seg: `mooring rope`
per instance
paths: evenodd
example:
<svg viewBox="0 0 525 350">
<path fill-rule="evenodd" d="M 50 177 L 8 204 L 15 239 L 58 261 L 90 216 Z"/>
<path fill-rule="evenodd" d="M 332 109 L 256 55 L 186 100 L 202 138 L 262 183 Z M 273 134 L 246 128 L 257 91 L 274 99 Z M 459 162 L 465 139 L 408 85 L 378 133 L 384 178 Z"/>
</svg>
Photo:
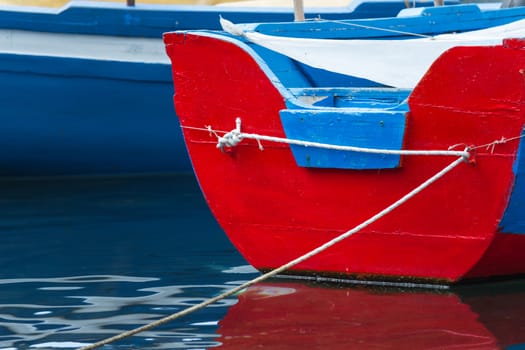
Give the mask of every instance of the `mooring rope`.
<svg viewBox="0 0 525 350">
<path fill-rule="evenodd" d="M 228 132 L 224 132 L 223 136 L 218 135 L 218 133 L 209 126 L 205 128 L 185 127 L 184 128 L 209 132 L 217 137 L 217 148 L 224 150 L 224 147 L 234 147 L 244 139 L 252 139 L 257 141 L 260 150 L 264 150 L 260 141 L 265 141 L 295 145 L 306 147 L 311 147 L 342 151 L 369 153 L 375 154 L 398 155 L 442 156 L 470 157 L 470 153 L 466 150 L 462 151 L 455 151 L 451 149 L 455 146 L 449 148 L 449 150 L 397 150 L 359 147 L 353 146 L 346 146 L 315 142 L 270 136 L 251 133 L 245 133 L 241 131 L 241 119 L 236 117 L 236 128 Z"/>
<path fill-rule="evenodd" d="M 148 330 L 169 322 L 196 311 L 216 302 L 232 295 L 252 285 L 272 277 L 318 254 L 375 222 L 391 212 L 403 204 L 442 177 L 463 162 L 467 162 L 470 156 L 466 149 L 465 153 L 441 170 L 395 202 L 360 224 L 351 229 L 303 255 L 277 268 L 214 297 L 158 320 L 140 327 L 133 329 L 84 347 L 78 350 L 91 350 Z"/>
</svg>

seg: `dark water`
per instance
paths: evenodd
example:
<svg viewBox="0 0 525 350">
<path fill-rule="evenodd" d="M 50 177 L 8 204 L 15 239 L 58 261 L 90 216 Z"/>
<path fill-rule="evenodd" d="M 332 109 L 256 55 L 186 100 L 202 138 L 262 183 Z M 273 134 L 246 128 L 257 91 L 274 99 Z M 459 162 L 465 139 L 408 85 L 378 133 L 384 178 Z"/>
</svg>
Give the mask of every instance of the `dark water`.
<svg viewBox="0 0 525 350">
<path fill-rule="evenodd" d="M 257 275 L 235 251 L 211 216 L 191 175 L 115 178 L 78 178 L 0 181 L 0 349 L 71 349 L 92 343 L 161 318 L 212 297 Z M 292 349 L 525 349 L 525 281 L 518 280 L 464 287 L 452 291 L 404 290 L 315 285 L 280 280 L 254 285 L 237 297 L 229 298 L 205 309 L 152 330 L 103 347 L 110 349 Z"/>
<path fill-rule="evenodd" d="M 209 212 L 192 176 L 161 176 L 155 177 L 60 179 L 48 180 L 0 181 L 0 347 L 17 349 L 74 347 L 82 343 L 91 343 L 152 321 L 187 307 L 254 276 L 253 271 L 231 246 Z M 203 349 L 217 344 L 216 335 L 217 322 L 235 300 L 229 299 L 196 314 L 118 343 L 116 347 L 150 349 Z"/>
</svg>

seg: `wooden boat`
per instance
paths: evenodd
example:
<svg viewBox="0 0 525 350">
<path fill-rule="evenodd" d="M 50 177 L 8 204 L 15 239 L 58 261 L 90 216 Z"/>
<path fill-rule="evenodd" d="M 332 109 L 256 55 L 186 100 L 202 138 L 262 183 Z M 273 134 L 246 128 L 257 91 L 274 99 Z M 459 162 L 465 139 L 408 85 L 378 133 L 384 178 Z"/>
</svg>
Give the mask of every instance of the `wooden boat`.
<svg viewBox="0 0 525 350">
<path fill-rule="evenodd" d="M 0 101 L 4 125 L 0 134 L 0 176 L 13 176 L 158 173 L 191 171 L 180 130 L 170 99 L 173 93 L 169 62 L 162 41 L 162 32 L 180 29 L 219 29 L 219 14 L 237 22 L 292 21 L 293 8 L 262 8 L 224 6 L 145 4 L 138 0 L 132 8 L 123 0 L 119 2 L 73 1 L 60 8 L 50 8 L 30 6 L 0 6 Z M 395 16 L 406 4 L 400 0 L 381 0 L 363 1 L 357 0 L 344 7 L 305 8 L 307 18 L 318 17 L 335 20 L 364 17 Z M 431 1 L 424 0 L 416 5 L 432 5 Z"/>
<path fill-rule="evenodd" d="M 520 214 L 522 209 L 524 153 L 520 149 L 525 117 L 523 74 L 525 63 L 524 20 L 504 26 L 461 34 L 402 40 L 360 40 L 351 42 L 352 54 L 361 55 L 360 49 L 381 48 L 385 64 L 402 88 L 378 84 L 373 75 L 380 67 L 366 68 L 381 61 L 364 56 L 359 68 L 376 87 L 302 87 L 294 90 L 279 80 L 283 74 L 274 70 L 245 40 L 217 32 L 175 32 L 165 34 L 164 39 L 171 62 L 176 93 L 174 100 L 193 167 L 210 208 L 229 238 L 250 264 L 262 271 L 275 269 L 321 246 L 325 249 L 288 269 L 285 273 L 314 278 L 395 281 L 447 284 L 466 280 L 524 273 L 525 226 Z M 314 51 L 325 53 L 322 59 L 334 58 L 336 50 L 322 44 L 345 45 L 341 40 L 294 39 L 286 47 L 318 45 Z M 389 60 L 389 48 L 398 53 L 429 52 L 416 61 Z M 419 70 L 420 76 L 406 84 L 402 74 L 407 66 Z M 289 58 L 291 65 L 280 68 L 288 74 L 304 74 L 296 60 Z M 314 52 L 305 50 L 304 56 L 314 71 Z M 324 245 L 337 237 L 346 237 L 330 247 Z M 268 38 L 271 43 L 281 42 L 282 38 Z"/>
<path fill-rule="evenodd" d="M 112 2 L 98 1 L 75 1 L 70 2 L 59 8 L 12 6 L 0 6 L 0 28 L 4 29 L 64 33 L 161 38 L 164 32 L 175 30 L 200 29 L 218 30 L 220 27 L 218 19 L 220 15 L 235 22 L 289 22 L 294 20 L 294 12 L 292 7 L 262 7 L 241 6 L 239 2 L 237 6 L 205 5 L 174 5 L 141 3 L 137 0 L 135 6 L 127 6 L 125 0 Z M 349 1 L 347 6 L 305 7 L 305 16 L 310 19 L 319 18 L 330 20 L 340 20 L 366 18 L 393 17 L 406 7 L 405 1 L 395 0 L 361 0 Z M 414 7 L 433 6 L 433 0 L 421 0 L 416 2 Z M 450 1 L 450 4 L 458 4 L 458 1 Z"/>
<path fill-rule="evenodd" d="M 76 0 L 0 0 L 0 6 L 6 5 L 13 6 L 36 7 L 43 7 L 56 8 L 64 6 L 71 2 Z M 129 5 L 133 7 L 136 3 L 147 4 L 199 4 L 212 5 L 216 3 L 220 3 L 220 0 L 122 0 L 94 0 L 92 1 L 107 2 L 124 2 Z M 86 0 L 91 1 L 93 0 Z"/>
<path fill-rule="evenodd" d="M 369 349 L 376 348 L 399 349 L 511 349 L 523 347 L 525 322 L 523 315 L 525 308 L 523 281 L 516 283 L 506 283 L 460 290 L 431 291 L 427 290 L 406 290 L 340 287 L 336 288 L 298 283 L 273 281 L 254 285 L 238 296 L 238 302 L 229 308 L 224 318 L 219 321 L 217 341 L 221 344 L 217 349 L 224 350 L 264 348 L 295 349 L 303 348 L 344 349 L 352 348 Z"/>
</svg>

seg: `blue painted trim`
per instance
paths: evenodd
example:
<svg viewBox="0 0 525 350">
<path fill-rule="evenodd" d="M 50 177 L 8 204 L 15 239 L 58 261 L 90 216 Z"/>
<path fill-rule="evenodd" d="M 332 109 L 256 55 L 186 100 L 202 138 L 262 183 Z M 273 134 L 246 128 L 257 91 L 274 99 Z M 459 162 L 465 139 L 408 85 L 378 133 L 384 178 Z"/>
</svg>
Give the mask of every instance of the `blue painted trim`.
<svg viewBox="0 0 525 350">
<path fill-rule="evenodd" d="M 280 112 L 281 121 L 287 137 L 292 139 L 340 145 L 384 149 L 400 150 L 402 148 L 406 122 L 405 111 L 367 110 L 353 110 L 346 109 L 339 111 L 334 109 L 322 110 L 301 110 L 288 109 Z M 400 156 L 329 150 L 311 147 L 291 145 L 292 152 L 298 165 L 304 167 L 350 169 L 379 169 L 396 168 L 400 166 Z"/>
<path fill-rule="evenodd" d="M 525 145 L 525 139 L 521 138 L 516 159 L 513 165 L 513 171 L 515 176 L 514 183 L 510 197 L 509 202 L 499 226 L 499 232 L 504 233 L 525 234 L 525 153 L 524 149 Z"/>
<path fill-rule="evenodd" d="M 255 31 L 269 35 L 316 38 L 334 38 L 338 39 L 351 38 L 369 38 L 408 37 L 395 32 L 398 31 L 430 35 L 434 35 L 452 31 L 457 32 L 481 29 L 491 26 L 500 25 L 525 18 L 525 7 L 519 7 L 500 9 L 491 8 L 481 10 L 478 4 L 461 4 L 448 6 L 423 8 L 416 12 L 414 8 L 405 15 L 391 18 L 375 18 L 334 22 L 330 21 L 311 21 L 296 23 L 257 23 L 241 25 L 244 30 Z M 373 31 L 368 27 L 384 28 L 393 31 L 389 32 L 380 30 Z M 355 26 L 351 24 L 357 24 L 362 26 Z"/>
<path fill-rule="evenodd" d="M 59 9 L 16 6 L 0 6 L 0 28 L 67 33 L 129 36 L 152 37 L 160 38 L 164 32 L 179 30 L 206 29 L 216 30 L 220 29 L 219 20 L 219 14 L 236 23 L 263 22 L 282 22 L 293 21 L 293 10 L 279 7 L 262 9 L 249 7 L 191 6 L 179 5 L 150 5 L 138 4 L 133 7 L 127 7 L 124 0 L 120 3 L 107 3 L 74 1 Z M 400 0 L 359 1 L 347 7 L 331 8 L 321 8 L 311 11 L 307 9 L 305 14 L 307 18 L 322 18 L 339 20 L 353 18 L 371 18 L 396 16 L 399 11 L 405 8 L 404 2 Z M 428 0 L 420 0 L 416 2 L 420 6 L 432 6 L 432 2 Z"/>
</svg>

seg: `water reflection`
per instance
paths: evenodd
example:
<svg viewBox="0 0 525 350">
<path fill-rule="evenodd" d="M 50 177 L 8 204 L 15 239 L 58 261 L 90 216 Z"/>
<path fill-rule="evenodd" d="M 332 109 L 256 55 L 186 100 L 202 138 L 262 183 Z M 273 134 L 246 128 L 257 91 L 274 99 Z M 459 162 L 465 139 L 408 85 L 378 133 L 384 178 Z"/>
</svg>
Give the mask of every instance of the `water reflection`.
<svg viewBox="0 0 525 350">
<path fill-rule="evenodd" d="M 29 179 L 0 179 L 0 349 L 48 349 L 75 348 L 83 344 L 92 343 L 161 318 L 217 294 L 254 276 L 254 272 L 235 251 L 211 215 L 192 175 L 108 177 Z M 202 349 L 217 345 L 216 334 L 217 322 L 236 299 L 228 299 L 194 315 L 110 345 L 111 348 L 170 349 Z"/>
<path fill-rule="evenodd" d="M 71 349 L 100 340 L 159 319 L 216 295 L 258 275 L 234 249 L 211 216 L 193 176 L 119 177 L 120 178 L 0 179 L 0 350 L 53 349 Z M 458 288 L 448 291 L 378 289 L 323 286 L 287 281 L 274 281 L 253 286 L 241 294 L 159 327 L 104 347 L 104 349 L 255 349 L 263 347 L 271 350 L 336 349 L 525 349 L 525 318 L 525 281 L 516 280 Z"/>
<path fill-rule="evenodd" d="M 228 309 L 227 315 L 219 322 L 220 350 L 265 348 L 270 349 L 401 349 L 510 349 L 525 348 L 525 280 L 457 288 L 451 291 L 403 290 L 368 288 L 339 288 L 288 282 L 261 283 L 251 287 L 238 297 L 238 303 Z"/>
<path fill-rule="evenodd" d="M 0 288 L 13 287 L 25 291 L 33 297 L 25 303 L 5 303 L 0 306 L 0 349 L 50 348 L 74 348 L 109 337 L 150 322 L 198 303 L 211 296 L 219 294 L 225 290 L 236 286 L 238 282 L 213 285 L 148 286 L 159 279 L 143 277 L 106 275 L 104 276 L 80 276 L 59 278 L 11 279 L 0 280 Z M 192 317 L 197 321 L 185 320 L 142 333 L 137 337 L 119 342 L 119 346 L 127 347 L 131 346 L 151 349 L 206 348 L 218 346 L 214 332 L 218 320 L 229 306 L 235 303 L 236 299 L 226 299 L 213 305 L 200 315 Z M 108 293 L 108 289 L 100 290 L 100 286 L 119 289 L 119 293 Z"/>
</svg>

